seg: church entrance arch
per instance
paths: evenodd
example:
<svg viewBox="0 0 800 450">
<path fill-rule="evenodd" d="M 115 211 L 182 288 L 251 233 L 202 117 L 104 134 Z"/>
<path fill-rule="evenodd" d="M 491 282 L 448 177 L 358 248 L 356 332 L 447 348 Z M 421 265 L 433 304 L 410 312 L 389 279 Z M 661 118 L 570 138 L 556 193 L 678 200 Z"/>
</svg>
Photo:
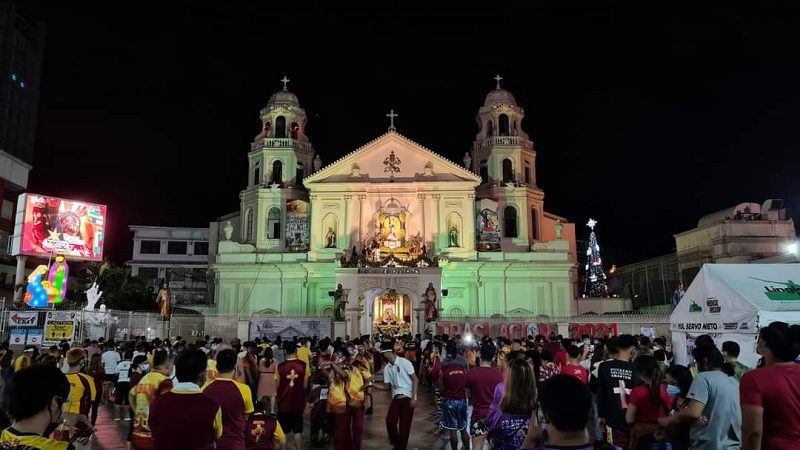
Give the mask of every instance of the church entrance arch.
<svg viewBox="0 0 800 450">
<path fill-rule="evenodd" d="M 388 334 L 423 333 L 430 324 L 425 321 L 425 307 L 423 297 L 429 285 L 433 286 L 436 292 L 437 308 L 442 308 L 439 293 L 441 286 L 441 269 L 437 267 L 397 267 L 366 267 L 355 269 L 350 274 L 355 275 L 356 279 L 346 280 L 342 278 L 343 282 L 353 287 L 349 298 L 357 302 L 358 316 L 352 316 L 357 325 L 350 328 L 351 334 L 370 335 Z"/>
<path fill-rule="evenodd" d="M 415 312 L 411 297 L 407 291 L 403 289 L 399 291 L 395 289 L 373 289 L 364 294 L 371 299 L 366 302 L 365 314 L 368 318 L 367 323 L 369 330 L 366 334 L 388 337 L 404 334 L 413 333 L 413 325 Z"/>
</svg>

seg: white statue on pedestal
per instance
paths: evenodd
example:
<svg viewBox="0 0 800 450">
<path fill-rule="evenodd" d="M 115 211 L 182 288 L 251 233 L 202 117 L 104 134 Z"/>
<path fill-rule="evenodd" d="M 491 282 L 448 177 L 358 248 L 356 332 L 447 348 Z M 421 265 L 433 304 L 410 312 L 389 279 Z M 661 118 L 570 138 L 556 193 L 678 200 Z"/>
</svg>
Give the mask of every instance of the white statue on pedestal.
<svg viewBox="0 0 800 450">
<path fill-rule="evenodd" d="M 88 301 L 87 306 L 83 309 L 86 311 L 94 311 L 96 305 L 102 297 L 103 292 L 99 291 L 99 287 L 97 283 L 93 282 L 89 289 L 85 291 Z"/>
<path fill-rule="evenodd" d="M 102 297 L 103 292 L 99 291 L 99 287 L 97 283 L 93 282 L 89 289 L 85 291 L 87 298 L 87 304 L 83 311 L 84 322 L 88 325 L 89 337 L 95 339 L 102 337 L 106 337 L 107 328 L 109 324 L 116 324 L 119 319 L 115 316 L 110 316 L 104 304 L 99 306 L 99 312 L 94 309 Z"/>
</svg>

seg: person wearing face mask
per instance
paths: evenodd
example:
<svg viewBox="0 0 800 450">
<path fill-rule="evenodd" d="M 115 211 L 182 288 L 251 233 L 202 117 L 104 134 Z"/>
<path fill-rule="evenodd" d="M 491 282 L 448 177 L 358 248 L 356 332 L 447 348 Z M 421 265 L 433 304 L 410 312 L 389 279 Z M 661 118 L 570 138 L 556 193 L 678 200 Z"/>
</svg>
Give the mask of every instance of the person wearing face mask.
<svg viewBox="0 0 800 450">
<path fill-rule="evenodd" d="M 671 406 L 670 415 L 678 415 L 682 409 L 688 406 L 688 393 L 693 380 L 690 370 L 686 366 L 680 365 L 675 365 L 668 368 L 665 374 L 665 380 L 667 384 L 667 393 L 673 398 Z M 674 450 L 687 450 L 690 446 L 690 425 L 687 423 L 667 427 L 667 435 L 671 443 Z"/>
<path fill-rule="evenodd" d="M 690 423 L 691 450 L 739 450 L 741 446 L 741 428 L 742 422 L 737 381 L 722 372 L 724 358 L 717 346 L 704 344 L 694 348 L 692 354 L 700 372 L 692 383 L 687 395 L 688 403 L 677 415 L 660 418 L 658 423 L 667 428 L 675 425 Z"/>
<path fill-rule="evenodd" d="M 71 428 L 84 427 L 90 427 L 90 422 L 88 416 L 92 406 L 96 399 L 98 394 L 94 379 L 90 376 L 81 372 L 86 363 L 86 352 L 80 348 L 74 348 L 67 352 L 67 361 L 69 368 L 66 377 L 70 385 L 68 397 L 63 412 L 64 419 Z M 91 449 L 91 443 L 85 444 L 77 444 L 76 449 Z"/>
<path fill-rule="evenodd" d="M 49 437 L 61 421 L 63 405 L 69 394 L 70 386 L 65 375 L 55 367 L 43 365 L 35 365 L 16 372 L 11 381 L 9 391 L 9 412 L 14 418 L 14 422 L 0 434 L 0 448 L 19 448 L 41 450 L 75 450 L 74 446 L 66 442 L 53 440 Z"/>
</svg>

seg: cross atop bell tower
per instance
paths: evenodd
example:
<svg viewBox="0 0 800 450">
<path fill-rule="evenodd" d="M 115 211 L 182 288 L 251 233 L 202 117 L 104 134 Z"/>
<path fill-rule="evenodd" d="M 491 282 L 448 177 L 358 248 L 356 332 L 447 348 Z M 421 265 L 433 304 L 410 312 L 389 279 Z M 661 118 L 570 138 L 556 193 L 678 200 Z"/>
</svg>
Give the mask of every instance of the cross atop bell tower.
<svg viewBox="0 0 800 450">
<path fill-rule="evenodd" d="M 503 78 L 498 74 L 492 79 L 495 79 L 497 83 L 496 85 L 496 89 L 501 89 L 500 84 L 500 82 Z"/>
<path fill-rule="evenodd" d="M 284 74 L 284 77 L 279 81 L 283 82 L 283 91 L 287 91 L 288 90 L 287 85 L 290 80 Z M 498 88 L 499 86 L 499 81 L 498 83 Z"/>
</svg>

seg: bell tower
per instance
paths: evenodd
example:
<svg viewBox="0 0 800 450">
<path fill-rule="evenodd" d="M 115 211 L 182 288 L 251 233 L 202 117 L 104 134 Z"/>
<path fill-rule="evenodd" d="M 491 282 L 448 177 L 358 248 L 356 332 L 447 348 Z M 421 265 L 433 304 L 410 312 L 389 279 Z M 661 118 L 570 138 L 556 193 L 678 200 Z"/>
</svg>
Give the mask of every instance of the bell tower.
<svg viewBox="0 0 800 450">
<path fill-rule="evenodd" d="M 252 143 L 248 155 L 248 166 L 247 187 L 240 193 L 241 205 L 241 242 L 255 245 L 259 251 L 286 251 L 285 231 L 287 202 L 294 200 L 308 201 L 308 195 L 302 183 L 304 178 L 311 174 L 314 157 L 314 150 L 305 133 L 307 118 L 305 111 L 301 108 L 297 96 L 288 90 L 289 79 L 284 76 L 282 80 L 283 88 L 271 96 L 266 106 L 260 112 L 261 130 Z"/>
<path fill-rule="evenodd" d="M 497 214 L 500 224 L 500 233 L 503 251 L 527 251 L 529 246 L 540 239 L 540 225 L 542 221 L 544 193 L 536 186 L 536 154 L 533 143 L 521 125 L 525 115 L 524 109 L 517 105 L 514 95 L 500 86 L 501 76 L 497 75 L 494 79 L 497 86 L 488 93 L 476 117 L 479 129 L 473 144 L 471 163 L 471 170 L 481 176 L 482 183 L 477 190 L 476 200 L 491 199 L 498 202 Z"/>
</svg>

